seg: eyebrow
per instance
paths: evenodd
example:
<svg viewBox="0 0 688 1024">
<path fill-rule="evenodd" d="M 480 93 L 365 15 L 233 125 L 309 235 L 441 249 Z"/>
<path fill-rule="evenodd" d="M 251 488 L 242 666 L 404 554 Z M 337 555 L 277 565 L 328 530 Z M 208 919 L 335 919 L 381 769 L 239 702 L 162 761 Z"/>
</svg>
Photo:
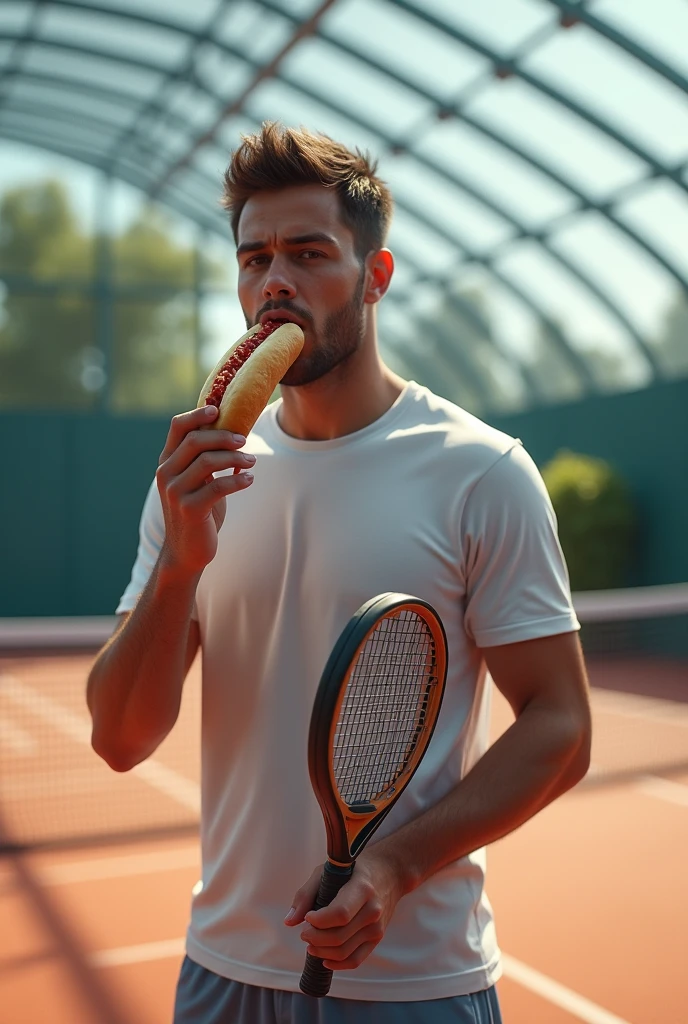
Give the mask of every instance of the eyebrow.
<svg viewBox="0 0 688 1024">
<path fill-rule="evenodd" d="M 288 237 L 284 239 L 285 245 L 292 246 L 311 243 L 324 243 L 332 246 L 339 247 L 335 238 L 323 232 L 314 232 L 302 235 Z M 249 241 L 241 243 L 236 249 L 237 257 L 246 253 L 259 251 L 267 247 L 267 242 L 261 240 L 256 241 Z"/>
</svg>

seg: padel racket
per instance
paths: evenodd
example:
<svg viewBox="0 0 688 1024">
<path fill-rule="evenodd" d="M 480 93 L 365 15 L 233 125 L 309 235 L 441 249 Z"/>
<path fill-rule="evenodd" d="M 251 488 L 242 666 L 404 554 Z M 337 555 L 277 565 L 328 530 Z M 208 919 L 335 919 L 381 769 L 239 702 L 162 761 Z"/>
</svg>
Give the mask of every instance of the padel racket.
<svg viewBox="0 0 688 1024">
<path fill-rule="evenodd" d="M 405 594 L 385 593 L 370 600 L 357 611 L 340 636 L 325 666 L 314 702 L 309 731 L 308 758 L 310 778 L 326 824 L 327 854 L 314 909 L 327 906 L 353 873 L 356 858 L 410 782 L 430 742 L 441 705 L 446 678 L 447 644 L 442 622 L 430 604 Z M 307 954 L 299 989 L 307 995 L 318 997 L 328 994 L 333 974 L 320 959 Z"/>
</svg>

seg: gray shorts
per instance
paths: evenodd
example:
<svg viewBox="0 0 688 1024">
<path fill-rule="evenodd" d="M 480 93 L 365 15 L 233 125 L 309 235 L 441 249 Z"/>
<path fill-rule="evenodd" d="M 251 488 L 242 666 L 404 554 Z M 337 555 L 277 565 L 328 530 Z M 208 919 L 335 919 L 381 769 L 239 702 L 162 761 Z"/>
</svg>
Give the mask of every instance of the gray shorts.
<svg viewBox="0 0 688 1024">
<path fill-rule="evenodd" d="M 469 995 L 419 1002 L 375 1002 L 334 998 L 316 999 L 301 994 L 252 986 L 228 980 L 211 972 L 185 957 L 180 973 L 175 1004 L 174 1024 L 502 1024 L 495 987 Z"/>
</svg>

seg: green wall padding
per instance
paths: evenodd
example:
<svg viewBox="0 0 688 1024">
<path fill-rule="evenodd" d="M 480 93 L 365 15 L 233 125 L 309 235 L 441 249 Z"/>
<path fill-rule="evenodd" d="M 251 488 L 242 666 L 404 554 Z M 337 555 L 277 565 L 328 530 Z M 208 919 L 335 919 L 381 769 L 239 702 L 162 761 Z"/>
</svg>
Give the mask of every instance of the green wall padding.
<svg viewBox="0 0 688 1024">
<path fill-rule="evenodd" d="M 136 551 L 140 510 L 168 430 L 169 418 L 122 418 L 73 414 L 5 414 L 0 414 L 0 443 L 3 456 L 2 489 L 0 495 L 0 614 L 4 617 L 110 615 L 127 583 Z M 688 582 L 688 380 L 684 379 L 629 393 L 592 398 L 576 403 L 542 408 L 518 415 L 489 417 L 490 423 L 520 438 L 540 467 L 562 447 L 608 459 L 624 474 L 632 490 L 642 526 L 630 585 Z"/>
</svg>

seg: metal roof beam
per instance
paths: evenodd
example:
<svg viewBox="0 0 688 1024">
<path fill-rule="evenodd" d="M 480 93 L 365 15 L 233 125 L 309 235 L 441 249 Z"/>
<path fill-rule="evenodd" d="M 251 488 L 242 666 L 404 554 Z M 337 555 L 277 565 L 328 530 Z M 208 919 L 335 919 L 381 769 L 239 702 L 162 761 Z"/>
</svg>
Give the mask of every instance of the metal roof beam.
<svg viewBox="0 0 688 1024">
<path fill-rule="evenodd" d="M 0 73 L 0 107 L 6 100 L 7 82 L 17 75 L 23 49 L 34 41 L 37 24 L 40 15 L 45 4 L 45 0 L 35 0 L 34 4 L 29 16 L 26 27 L 24 32 L 16 35 L 6 64 Z"/>
<path fill-rule="evenodd" d="M 582 376 L 588 386 L 594 388 L 594 381 L 587 366 L 565 340 L 558 329 L 554 329 L 538 306 L 506 277 L 488 266 L 482 258 L 454 235 L 450 235 L 441 226 L 427 220 L 420 212 L 398 202 L 399 206 L 437 232 L 455 247 L 464 249 L 467 260 L 483 264 L 508 289 L 520 299 L 550 331 L 568 363 L 572 365 L 578 376 Z M 498 343 L 488 329 L 485 334 L 500 355 L 517 368 L 526 381 L 528 388 L 535 397 L 543 397 L 536 381 L 526 364 L 516 359 L 515 355 Z M 98 141 L 100 122 L 96 119 L 81 116 L 74 118 L 56 108 L 46 123 L 51 126 L 57 122 L 81 126 L 85 123 L 93 124 L 96 129 L 93 136 L 94 140 Z M 432 283 L 437 280 L 431 276 L 424 275 L 418 264 L 405 254 L 402 259 L 413 269 L 418 283 L 425 279 Z M 467 311 L 448 286 L 446 299 L 464 316 Z M 18 112 L 42 120 L 42 110 L 23 105 Z M 212 180 L 202 172 L 196 171 L 202 186 L 212 185 Z M 190 211 L 189 207 L 185 206 L 186 216 L 191 216 L 198 223 L 200 211 Z M 98 165 L 102 171 L 106 167 L 101 158 Z M 202 223 L 207 223 L 207 216 L 203 210 Z M 475 317 L 475 311 L 471 310 L 467 315 Z M 224 227 L 224 219 L 218 218 L 219 223 Z M 138 187 L 142 188 L 141 179 L 137 179 Z M 452 282 L 437 282 L 448 285 Z M 488 325 L 482 324 L 483 329 Z"/>
<path fill-rule="evenodd" d="M 592 277 L 578 268 L 567 258 L 555 250 L 543 239 L 538 237 L 537 233 L 523 228 L 518 239 L 511 241 L 532 239 L 538 242 L 541 247 L 554 262 L 559 263 L 574 280 L 578 280 L 612 315 L 621 325 L 629 336 L 635 343 L 638 350 L 643 354 L 656 376 L 663 376 L 657 358 L 650 345 L 622 310 L 596 282 Z M 456 174 L 448 175 L 443 172 L 443 176 L 505 218 L 513 226 L 519 231 L 519 222 L 514 218 L 499 204 L 487 198 L 482 192 L 461 179 Z M 488 255 L 484 262 L 492 266 L 495 255 Z M 428 222 L 427 215 L 422 218 Z"/>
<path fill-rule="evenodd" d="M 48 132 L 40 142 L 19 129 L 11 129 L 6 136 L 25 145 L 54 152 L 92 167 L 96 170 L 105 173 L 104 155 L 90 150 L 85 146 L 65 144 L 63 133 L 58 133 L 52 138 Z M 191 220 L 199 226 L 226 240 L 226 225 L 223 219 L 204 216 L 200 210 L 189 207 L 182 197 L 176 198 L 171 192 L 162 203 L 178 214 Z M 136 188 L 142 191 L 144 183 L 141 177 L 123 167 L 118 174 L 119 178 Z M 532 300 L 506 279 L 501 283 L 537 315 L 537 307 L 533 305 Z M 555 335 L 560 334 L 557 325 L 541 314 L 539 320 Z M 404 304 L 399 300 L 390 296 L 397 307 Z M 562 338 L 562 344 L 566 353 L 572 353 Z M 410 316 L 416 321 L 417 314 L 410 310 Z"/>
<path fill-rule="evenodd" d="M 688 92 L 688 79 L 649 51 L 616 29 L 607 22 L 590 12 L 584 4 L 567 0 L 548 0 L 563 14 L 584 24 L 632 57 L 659 75 L 684 92 Z"/>
<path fill-rule="evenodd" d="M 65 143 L 64 134 L 58 133 L 53 137 L 48 131 L 40 140 L 18 128 L 4 130 L 5 137 L 40 150 L 53 152 L 91 167 L 105 174 L 106 166 L 103 161 L 106 154 L 90 149 L 85 145 L 72 145 Z M 204 216 L 200 211 L 188 206 L 185 200 L 172 195 L 161 203 L 192 222 L 226 239 L 222 220 Z M 145 194 L 145 181 L 139 176 L 126 169 L 121 169 L 116 176 Z"/>
<path fill-rule="evenodd" d="M 407 0 L 387 0 L 394 6 L 431 25 L 491 62 L 496 70 L 516 76 L 554 102 L 598 129 L 648 165 L 657 175 L 666 177 L 678 184 L 684 191 L 688 191 L 688 187 L 677 170 L 658 160 L 656 156 L 620 129 L 591 110 L 537 76 L 525 71 L 515 59 L 503 56 L 468 33 L 460 30 L 428 12 L 420 9 Z"/>
<path fill-rule="evenodd" d="M 598 393 L 600 389 L 590 368 L 582 356 L 565 337 L 560 328 L 532 297 L 505 275 L 489 265 L 476 254 L 467 253 L 462 262 L 473 262 L 484 267 L 492 277 L 526 309 L 546 331 L 566 363 L 575 373 L 578 380 L 588 392 Z M 450 289 L 453 278 L 453 272 L 440 276 L 417 276 L 414 285 L 428 283 Z M 524 361 L 519 361 L 521 371 L 528 381 L 532 391 L 541 394 L 538 384 Z M 404 301 L 408 305 L 411 300 L 408 296 Z M 408 310 L 412 316 L 414 311 Z"/>
<path fill-rule="evenodd" d="M 92 57 L 119 65 L 125 68 L 133 67 L 138 70 L 154 72 L 163 76 L 170 70 L 163 64 L 158 64 L 122 53 L 117 53 L 113 51 L 64 41 L 45 38 L 38 38 L 34 40 L 34 45 L 38 47 L 45 47 L 52 50 L 58 50 L 83 56 Z M 15 34 L 4 29 L 0 38 L 8 40 L 20 38 Z"/>
<path fill-rule="evenodd" d="M 434 350 L 433 357 L 438 357 L 446 372 L 456 376 L 457 371 L 465 377 L 469 385 L 487 408 L 493 404 L 492 397 L 488 388 L 468 353 L 456 345 L 448 346 L 445 339 L 439 332 L 435 323 L 429 318 L 418 315 L 413 318 L 422 333 L 430 342 Z M 405 343 L 402 349 L 418 353 L 416 349 L 409 349 Z"/>
<path fill-rule="evenodd" d="M 293 35 L 267 65 L 259 67 L 250 83 L 231 103 L 225 105 L 219 115 L 210 127 L 195 139 L 185 155 L 170 166 L 161 177 L 157 179 L 150 190 L 151 197 L 155 197 L 167 184 L 172 176 L 189 164 L 195 153 L 214 138 L 218 130 L 228 118 L 240 112 L 249 96 L 264 81 L 277 75 L 277 71 L 284 58 L 305 38 L 316 33 L 320 20 L 337 0 L 324 0 L 315 12 L 306 20 L 298 23 Z"/>
<path fill-rule="evenodd" d="M 137 100 L 130 94 L 113 88 L 86 84 L 81 80 L 33 72 L 22 76 L 26 81 L 48 86 L 62 93 L 68 90 L 79 96 L 96 97 L 128 111 L 137 108 Z M 41 101 L 45 109 L 67 117 L 72 116 L 76 125 L 83 118 L 90 120 L 96 119 L 101 127 L 109 124 L 94 110 L 92 114 L 84 114 L 82 110 L 76 111 Z M 187 122 L 179 115 L 167 112 L 158 105 L 159 112 L 166 115 L 170 124 L 182 131 L 188 127 Z M 154 157 L 160 154 L 159 145 L 154 145 L 148 138 L 143 138 L 139 140 L 139 151 Z M 15 100 L 5 108 L 7 112 L 20 108 L 26 101 Z M 117 126 L 112 125 L 113 130 L 117 131 Z M 0 120 L 0 132 L 3 126 Z M 131 157 L 131 161 L 135 163 L 135 159 Z"/>
<path fill-rule="evenodd" d="M 221 19 L 225 14 L 229 5 L 228 0 L 220 0 L 204 30 L 193 35 L 185 58 L 180 67 L 168 73 L 153 97 L 142 105 L 128 127 L 120 135 L 115 141 L 109 155 L 109 164 L 111 172 L 122 151 L 136 135 L 148 114 L 160 114 L 161 120 L 173 116 L 171 110 L 163 108 L 161 101 L 172 83 L 192 79 L 198 49 L 205 43 L 210 41 Z"/>
<path fill-rule="evenodd" d="M 16 101 L 5 109 L 5 115 L 17 114 L 31 117 L 38 121 L 44 121 L 49 124 L 59 123 L 67 125 L 73 128 L 93 127 L 93 138 L 100 142 L 104 142 L 103 122 L 96 116 L 86 114 L 81 111 L 77 113 L 68 111 L 54 104 L 36 104 L 24 101 Z M 5 122 L 0 122 L 0 133 L 3 128 Z"/>
<path fill-rule="evenodd" d="M 395 205 L 420 221 L 445 240 L 466 255 L 461 262 L 470 261 L 482 266 L 523 304 L 547 330 L 553 339 L 556 346 L 567 362 L 588 389 L 594 391 L 600 390 L 588 365 L 579 353 L 569 343 L 560 329 L 535 301 L 521 289 L 506 275 L 495 268 L 491 261 L 475 250 L 455 231 L 449 232 L 444 225 L 439 224 L 425 212 L 411 206 L 408 202 L 395 197 Z M 418 275 L 418 265 L 407 260 L 416 273 L 417 281 L 426 280 L 431 283 L 446 284 L 451 283 L 451 278 L 441 278 L 428 274 Z M 540 391 L 535 378 L 524 363 L 519 361 L 520 371 L 524 376 L 531 391 L 537 395 Z M 515 357 L 496 344 L 494 338 L 487 335 L 504 358 L 511 360 Z M 351 121 L 367 129 L 365 122 L 349 117 Z M 260 122 L 250 119 L 258 127 Z M 437 170 L 432 163 L 427 165 Z"/>
<path fill-rule="evenodd" d="M 641 247 L 676 279 L 683 291 L 688 292 L 688 281 L 675 265 L 660 253 L 644 238 L 611 214 L 615 199 L 599 203 L 587 196 L 574 186 L 572 182 L 515 144 L 510 142 L 479 121 L 471 118 L 463 112 L 459 103 L 450 108 L 467 123 L 499 145 L 504 146 L 574 195 L 582 208 L 596 210 Z M 136 11 L 123 11 L 88 2 L 80 3 L 75 0 L 51 0 L 52 5 L 118 17 L 126 20 L 174 31 L 200 41 L 206 34 L 190 32 L 184 25 Z M 445 106 L 438 98 L 410 82 L 405 78 L 319 30 L 318 34 L 330 44 L 361 61 L 367 62 L 444 110 Z M 300 23 L 297 18 L 277 5 L 271 0 L 254 0 L 258 5 L 291 21 L 297 27 Z M 431 18 L 408 3 L 406 8 L 414 15 L 437 26 L 440 30 L 456 36 L 456 32 L 443 22 Z M 578 213 L 574 210 L 550 221 L 541 233 L 550 231 Z M 241 51 L 213 38 L 213 44 L 228 54 L 246 60 Z M 144 63 L 138 65 L 163 74 L 169 74 L 169 69 Z M 99 55 L 117 59 L 110 51 Z M 222 99 L 205 88 L 207 93 L 218 100 Z M 650 180 L 656 178 L 656 169 L 650 174 Z M 680 176 L 684 168 L 678 167 L 676 172 Z M 259 67 L 256 62 L 246 61 L 255 67 Z M 533 40 L 529 40 L 527 45 L 532 48 Z M 315 95 L 303 89 L 306 95 Z M 327 105 L 327 101 L 314 96 Z M 639 54 L 642 49 L 635 47 Z M 558 0 L 550 0 L 558 5 Z M 688 191 L 688 181 L 684 186 Z M 492 58 L 497 56 L 490 51 Z M 299 87 L 290 82 L 295 89 Z M 201 87 L 197 81 L 195 87 Z"/>
<path fill-rule="evenodd" d="M 463 301 L 448 289 L 446 297 L 449 307 L 457 310 L 457 315 L 469 320 L 484 333 L 486 340 L 494 342 L 488 325 L 471 305 Z M 526 366 L 513 355 L 495 346 L 497 352 L 508 360 L 514 369 L 523 377 L 533 400 L 546 401 L 546 397 L 538 387 Z M 453 358 L 467 377 L 472 375 L 466 367 L 467 354 L 458 346 L 450 351 L 443 349 L 444 358 L 450 362 Z M 226 238 L 224 219 L 214 223 L 206 220 L 203 225 Z M 176 203 L 172 207 L 187 217 L 192 217 L 198 223 L 198 212 L 182 204 Z M 99 170 L 104 172 L 105 166 L 102 158 L 86 161 Z M 129 174 L 126 180 L 140 189 L 142 181 L 134 175 Z M 403 299 L 390 296 L 393 303 L 398 306 L 405 304 Z M 401 260 L 417 269 L 412 260 L 404 255 Z M 427 331 L 432 322 L 425 317 L 423 328 Z M 415 322 L 419 321 L 418 314 L 410 310 L 409 314 Z M 70 148 L 69 155 L 76 155 L 78 159 L 83 159 L 81 150 L 76 154 Z M 56 120 L 51 117 L 45 124 L 52 126 Z M 433 327 L 433 337 L 438 333 Z"/>
<path fill-rule="evenodd" d="M 476 371 L 471 367 L 464 352 L 458 354 L 453 350 L 450 358 L 447 352 L 438 347 L 439 355 L 449 371 L 454 374 L 458 368 L 453 364 L 454 360 L 488 407 L 491 403 L 489 393 L 482 382 L 478 380 Z M 60 136 L 54 140 L 45 139 L 45 144 L 38 147 L 42 149 L 48 147 L 52 151 L 87 164 L 105 174 L 105 165 L 102 159 L 84 149 L 66 144 L 62 141 L 64 137 Z M 89 291 L 87 283 L 76 280 L 72 282 L 47 282 L 46 286 L 50 294 L 76 289 Z M 407 349 L 408 356 L 416 359 L 417 365 L 427 379 L 433 375 L 427 364 L 422 364 L 417 359 L 417 353 Z M 23 135 L 22 131 L 12 131 L 10 136 L 20 142 L 37 147 L 38 143 Z M 173 204 L 172 208 L 178 213 L 186 217 L 190 216 L 198 223 L 195 213 L 190 214 L 183 205 Z M 134 175 L 129 174 L 123 179 L 136 188 L 141 188 L 141 181 Z M 209 221 L 201 226 L 214 233 L 221 233 L 218 224 Z M 148 289 L 136 289 L 131 292 L 130 298 L 141 298 L 148 294 Z M 170 289 L 157 288 L 154 294 L 161 298 L 167 297 L 173 293 Z M 436 342 L 437 337 L 430 322 L 422 325 Z M 443 382 L 441 375 L 435 375 L 434 388 L 439 391 Z M 405 346 L 399 345 L 402 356 L 406 358 Z M 22 280 L 18 278 L 12 282 L 21 286 Z M 121 294 L 129 296 L 129 291 L 125 287 Z M 395 300 L 391 299 L 391 304 L 395 304 Z M 185 288 L 180 287 L 175 293 Z"/>
<path fill-rule="evenodd" d="M 530 154 L 463 112 L 458 104 L 453 109 L 463 121 L 524 160 L 575 196 L 581 209 L 590 209 L 598 212 L 640 247 L 674 277 L 682 290 L 688 294 L 688 280 L 672 262 L 641 236 L 612 213 L 614 199 L 599 203 L 585 195 L 568 180 Z M 523 226 L 518 225 L 516 238 L 507 240 L 491 250 L 491 255 L 514 242 L 530 236 L 541 243 L 545 237 L 568 220 L 579 215 L 579 210 L 573 210 L 551 220 L 536 232 L 529 233 Z M 131 20 L 184 32 L 180 26 L 138 14 L 130 15 L 93 4 L 79 4 L 71 0 L 52 0 L 63 7 L 76 7 L 99 13 L 114 13 Z M 285 79 L 291 87 L 337 111 L 351 120 L 380 135 L 379 130 L 356 119 L 347 111 L 304 87 Z M 370 64 L 380 70 L 393 80 L 400 82 L 440 107 L 440 100 L 435 96 L 411 84 L 402 76 L 370 60 Z M 230 55 L 239 57 L 257 68 L 256 62 L 248 60 L 239 50 L 217 40 L 212 40 L 213 44 Z M 357 59 L 365 61 L 365 57 L 357 51 L 321 34 L 327 42 Z M 127 60 L 127 63 L 164 74 L 169 70 L 144 62 Z M 196 79 L 194 86 L 219 102 L 222 98 Z M 107 59 L 123 61 L 122 57 L 101 51 L 98 55 Z M 277 10 L 269 0 L 256 0 L 261 6 Z M 41 45 L 61 46 L 51 41 L 41 41 Z M 646 358 L 652 359 L 652 350 L 645 352 Z M 289 19 L 296 21 L 292 15 L 282 12 Z M 416 159 L 425 162 L 423 158 L 414 153 Z M 93 50 L 83 50 L 89 54 Z"/>
<path fill-rule="evenodd" d="M 62 93 L 66 90 L 81 96 L 94 97 L 104 100 L 127 111 L 138 109 L 139 101 L 133 94 L 113 87 L 94 83 L 88 83 L 81 79 L 35 71 L 22 71 L 22 80 L 32 84 L 45 85 L 48 89 Z M 181 117 L 175 116 L 180 125 L 185 124 Z M 161 106 L 156 107 L 160 113 L 164 112 Z"/>
<path fill-rule="evenodd" d="M 529 235 L 534 238 L 542 244 L 542 240 L 533 232 L 528 232 L 521 224 L 516 221 L 512 219 L 512 221 L 517 230 L 517 237 L 520 239 L 529 237 Z M 566 268 L 579 276 L 579 272 L 573 268 L 570 265 Z M 351 118 L 350 114 L 346 111 L 343 111 L 340 107 L 340 113 L 347 117 Z M 606 296 L 602 293 L 598 293 L 598 297 L 603 301 L 606 301 Z M 111 59 L 120 59 L 111 53 L 105 54 Z M 630 328 L 630 333 L 633 334 L 633 328 L 631 324 L 626 324 L 627 330 Z M 504 213 L 499 208 L 493 207 L 492 208 L 497 210 L 497 212 Z M 462 182 L 458 181 L 453 182 L 462 186 Z M 584 281 L 582 282 L 589 285 L 594 283 Z M 440 173 L 441 173 L 441 169 L 437 168 L 433 168 Z M 483 200 L 485 197 L 479 196 L 475 197 Z M 561 256 L 560 258 L 557 253 L 557 257 L 561 262 Z M 330 104 L 334 110 L 334 104 L 330 103 Z M 144 65 L 144 67 L 149 67 L 148 65 Z M 138 61 L 140 66 L 141 61 Z M 296 85 L 295 88 L 299 88 Z M 429 166 L 433 166 L 431 163 Z M 420 214 L 417 215 L 421 216 Z"/>
<path fill-rule="evenodd" d="M 562 355 L 589 389 L 596 390 L 596 383 L 587 365 L 566 340 L 559 329 L 547 316 L 535 301 L 514 284 L 509 278 L 492 267 L 480 254 L 474 251 L 455 234 L 450 234 L 440 225 L 430 220 L 420 211 L 413 209 L 401 201 L 397 201 L 397 206 L 419 220 L 465 254 L 464 260 L 482 265 L 534 315 L 548 329 Z M 517 367 L 534 397 L 543 397 L 536 380 L 525 363 L 519 360 L 495 340 L 489 332 L 487 336 L 499 354 Z M 63 112 L 57 110 L 46 123 L 49 127 L 57 121 L 68 124 L 81 126 L 84 122 L 91 123 L 98 129 L 100 122 L 93 118 L 71 117 Z M 426 280 L 431 283 L 451 286 L 452 279 L 442 280 L 423 273 L 416 262 L 405 255 L 404 259 L 416 275 L 416 283 Z M 206 226 L 210 224 L 205 210 L 196 210 L 187 205 L 190 197 L 185 197 L 184 215 Z M 202 187 L 214 185 L 211 178 L 197 168 L 194 172 Z M 212 223 L 212 227 L 225 237 L 225 220 L 218 212 L 217 220 Z M 465 312 L 460 304 L 452 294 L 451 287 L 447 287 L 447 298 L 461 313 Z M 41 121 L 41 111 L 25 107 L 20 113 L 29 114 Z M 102 154 L 96 166 L 102 171 L 107 170 Z M 135 177 L 136 187 L 144 189 L 144 177 Z M 97 129 L 93 136 L 95 142 L 99 137 Z M 173 208 L 180 209 L 179 204 L 169 203 Z M 125 180 L 132 181 L 130 174 L 123 176 Z"/>
<path fill-rule="evenodd" d="M 82 56 L 96 57 L 122 67 L 145 71 L 152 71 L 163 76 L 169 71 L 164 65 L 156 65 L 138 58 L 122 54 L 117 54 L 110 51 L 83 46 L 79 44 L 44 39 L 36 40 L 36 45 L 49 49 Z M 206 93 L 217 100 L 216 95 L 206 89 Z M 73 6 L 63 0 L 58 0 L 64 6 Z M 147 191 L 147 186 L 141 185 L 142 190 Z M 180 125 L 184 123 L 180 118 Z M 0 131 L 2 126 L 0 122 Z"/>
<path fill-rule="evenodd" d="M 451 173 L 432 161 L 412 151 L 413 158 L 454 186 L 467 193 L 508 222 L 516 230 L 516 238 L 509 241 L 532 239 L 544 249 L 548 256 L 563 267 L 569 275 L 576 279 L 603 304 L 624 329 L 649 364 L 654 374 L 659 376 L 662 372 L 652 348 L 621 309 L 594 280 L 549 245 L 543 232 L 530 230 L 504 207 L 486 193 L 456 173 Z M 369 131 L 373 131 L 391 148 L 394 144 L 394 138 L 330 100 L 319 100 L 327 106 L 352 122 Z M 285 79 L 290 86 L 314 99 L 320 99 L 316 94 Z M 430 223 L 426 215 L 417 213 L 418 218 Z"/>
<path fill-rule="evenodd" d="M 152 196 L 160 191 L 167 183 L 172 175 L 188 164 L 196 151 L 212 139 L 221 125 L 226 119 L 239 111 L 250 94 L 263 81 L 276 75 L 278 66 L 286 56 L 303 38 L 316 32 L 320 20 L 336 0 L 323 0 L 320 7 L 304 22 L 278 8 L 271 8 L 296 26 L 293 36 L 268 65 L 262 66 L 248 60 L 257 70 L 253 80 L 238 98 L 228 105 L 223 103 L 223 110 L 212 126 L 196 139 L 184 156 L 169 167 L 161 178 L 147 190 Z M 51 0 L 51 5 L 78 10 L 81 14 L 86 11 L 177 32 L 198 41 L 203 40 L 204 34 L 190 31 L 187 26 L 133 10 L 124 11 L 89 2 L 76 2 L 72 0 Z M 159 65 L 136 61 L 111 52 L 76 47 L 86 53 L 152 70 L 164 76 L 170 76 L 170 69 Z M 224 46 L 218 40 L 212 39 L 214 45 L 246 60 L 243 55 Z M 46 44 L 45 40 L 40 39 L 37 43 Z M 65 45 L 65 49 L 73 48 Z"/>
<path fill-rule="evenodd" d="M 540 308 L 505 276 L 497 273 L 481 256 L 471 251 L 457 239 L 456 234 L 450 236 L 445 230 L 431 220 L 419 210 L 412 209 L 397 200 L 398 208 L 404 208 L 418 219 L 427 224 L 433 230 L 438 232 L 454 245 L 467 251 L 471 261 L 481 263 L 489 269 L 491 273 L 499 279 L 504 286 L 513 292 L 520 301 L 525 302 L 530 310 L 537 318 L 546 323 L 548 319 Z M 570 348 L 559 330 L 555 328 L 553 332 L 558 344 L 569 351 L 568 360 L 575 368 L 578 375 L 583 377 L 589 387 L 595 388 L 594 380 L 587 366 L 574 350 Z M 52 43 L 46 45 L 60 49 L 65 48 L 72 52 L 76 49 L 79 53 L 82 48 L 71 45 Z M 142 61 L 128 58 L 127 62 L 136 67 L 142 66 Z M 141 183 L 137 186 L 145 191 L 145 185 Z M 153 152 L 149 143 L 144 147 Z M 207 181 L 212 185 L 209 177 Z"/>
<path fill-rule="evenodd" d="M 578 203 L 576 208 L 551 218 L 537 230 L 537 235 L 543 237 L 549 236 L 561 229 L 568 221 L 580 220 L 580 214 L 588 211 L 597 213 L 633 242 L 674 278 L 684 292 L 688 292 L 688 279 L 677 266 L 664 255 L 648 240 L 614 214 L 613 209 L 621 200 L 621 193 L 605 201 L 595 201 L 544 163 L 513 142 L 494 132 L 480 122 L 462 113 L 459 117 L 467 124 L 526 162 L 531 166 L 571 193 Z M 497 244 L 489 251 L 493 256 L 523 236 L 518 236 Z M 634 183 L 631 187 L 635 192 L 640 184 L 646 186 L 648 178 L 639 183 Z M 654 174 L 651 180 L 656 180 Z"/>
<path fill-rule="evenodd" d="M 544 81 L 532 76 L 519 67 L 514 57 L 505 58 L 469 34 L 460 30 L 428 12 L 417 7 L 408 0 L 386 0 L 391 4 L 400 8 L 487 59 L 495 69 L 515 74 L 532 87 L 589 123 L 636 155 L 651 168 L 652 176 L 665 176 L 676 182 L 682 189 L 688 192 L 688 183 L 681 179 L 681 165 L 673 168 L 658 161 L 653 154 L 636 144 L 631 138 L 611 124 L 598 117 L 595 113 L 581 106 L 568 96 L 555 90 Z M 447 104 L 429 94 L 415 83 L 343 43 L 335 36 L 320 29 L 317 34 L 334 47 L 376 68 L 420 95 L 429 98 L 442 109 L 447 109 Z M 266 9 L 296 21 L 295 17 L 282 10 L 273 0 L 254 0 Z M 451 110 L 457 110 L 456 106 L 450 105 Z"/>
<path fill-rule="evenodd" d="M 397 359 L 401 359 L 406 370 L 410 372 L 414 379 L 424 383 L 436 394 L 449 400 L 452 400 L 447 387 L 447 375 L 440 367 L 435 365 L 430 361 L 425 361 L 416 350 L 404 344 L 396 342 L 393 351 Z M 455 379 L 458 392 L 466 394 L 466 384 L 452 372 L 451 377 Z M 483 408 L 482 399 L 479 398 L 477 410 L 473 405 L 473 410 L 482 412 Z"/>
<path fill-rule="evenodd" d="M 534 400 L 546 401 L 547 397 L 543 392 L 537 380 L 525 361 L 518 358 L 515 353 L 496 338 L 489 323 L 473 305 L 454 292 L 448 282 L 443 295 L 450 310 L 456 312 L 457 316 L 467 322 L 475 331 L 489 342 L 496 354 L 515 370 L 523 380 L 527 391 Z M 411 268 L 416 276 L 416 280 L 420 279 L 424 272 L 414 256 L 410 255 L 406 248 L 395 244 L 394 253 L 400 255 L 401 261 Z M 406 306 L 411 300 L 409 296 L 401 297 L 394 294 L 395 301 L 399 304 Z M 567 362 L 571 363 L 570 346 L 565 343 Z M 574 370 L 580 378 L 579 365 L 575 363 Z M 457 247 L 456 239 L 452 244 Z"/>
<path fill-rule="evenodd" d="M 321 37 L 329 44 L 360 61 L 369 63 L 391 79 L 411 89 L 423 98 L 434 104 L 443 115 L 454 114 L 462 121 L 499 146 L 518 157 L 571 194 L 577 201 L 579 207 L 551 219 L 540 228 L 530 234 L 539 242 L 569 220 L 579 217 L 582 211 L 589 210 L 598 213 L 637 245 L 674 278 L 684 292 L 688 293 L 688 279 L 674 263 L 661 253 L 646 239 L 614 214 L 615 197 L 602 201 L 597 201 L 583 192 L 572 181 L 530 152 L 465 112 L 461 103 L 445 104 L 435 95 L 411 83 L 402 75 L 386 66 L 375 63 L 353 48 L 321 33 Z M 516 237 L 499 244 L 490 251 L 493 256 L 499 249 L 528 236 L 527 229 L 518 228 Z M 331 101 L 320 98 L 320 102 L 346 116 L 355 123 L 362 122 Z M 416 159 L 436 170 L 437 166 L 419 154 L 410 146 L 404 146 Z M 317 99 L 315 94 L 288 79 L 283 79 L 293 88 Z M 380 130 L 375 127 L 366 127 L 382 137 Z M 645 185 L 647 180 L 656 180 L 654 171 L 649 178 L 639 184 Z M 394 139 L 389 145 L 398 148 L 398 140 Z"/>
</svg>

